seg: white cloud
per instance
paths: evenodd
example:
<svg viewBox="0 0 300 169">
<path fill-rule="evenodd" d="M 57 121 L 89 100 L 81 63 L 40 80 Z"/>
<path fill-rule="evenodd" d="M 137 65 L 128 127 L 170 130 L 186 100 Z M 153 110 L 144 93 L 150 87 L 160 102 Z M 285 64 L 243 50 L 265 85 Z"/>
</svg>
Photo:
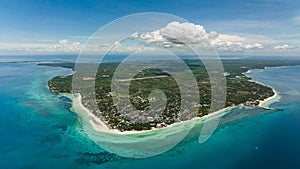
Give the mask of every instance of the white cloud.
<svg viewBox="0 0 300 169">
<path fill-rule="evenodd" d="M 66 39 L 61 39 L 63 40 L 59 40 L 59 44 L 68 44 L 70 42 Z"/>
<path fill-rule="evenodd" d="M 139 34 L 138 36 L 138 32 L 133 33 L 130 37 L 132 39 L 138 38 Z"/>
<path fill-rule="evenodd" d="M 81 45 L 81 43 L 79 42 L 73 42 L 72 45 L 77 46 Z"/>
<path fill-rule="evenodd" d="M 82 49 L 83 45 L 79 42 L 69 42 L 68 40 L 64 39 L 60 40 L 56 43 L 44 43 L 40 44 L 32 43 L 4 43 L 0 44 L 0 53 L 3 54 L 48 54 L 67 53 L 77 53 Z"/>
<path fill-rule="evenodd" d="M 161 35 L 159 31 L 158 30 L 156 31 L 144 34 L 142 34 L 138 37 L 142 40 L 146 42 L 153 43 L 164 42 L 165 40 L 165 38 Z M 135 36 L 136 38 L 136 35 L 130 37 L 134 37 Z"/>
<path fill-rule="evenodd" d="M 225 40 L 230 41 L 244 41 L 247 39 L 245 38 L 240 36 L 234 35 L 223 34 L 219 34 L 218 38 L 221 40 L 223 40 L 227 41 Z"/>
<path fill-rule="evenodd" d="M 260 43 L 255 43 L 253 44 L 244 44 L 244 47 L 247 49 L 262 49 L 265 47 Z"/>
<path fill-rule="evenodd" d="M 120 48 L 122 46 L 120 42 L 119 41 L 115 41 L 114 44 L 115 49 L 116 48 Z"/>
<path fill-rule="evenodd" d="M 41 44 L 33 43 L 0 43 L 0 54 L 18 54 L 22 55 L 29 54 L 63 54 L 61 53 L 74 54 L 79 53 L 81 49 L 83 49 L 84 45 L 79 42 L 75 41 L 69 41 L 61 40 L 55 43 L 45 43 Z M 90 54 L 103 53 L 104 53 L 110 50 L 110 52 L 115 53 L 127 53 L 145 51 L 151 51 L 155 50 L 151 47 L 140 46 L 134 45 L 123 45 L 118 41 L 116 41 L 112 44 L 89 44 L 88 47 L 88 51 L 84 51 L 86 52 L 90 52 Z"/>
<path fill-rule="evenodd" d="M 293 49 L 298 48 L 296 46 L 292 46 L 285 44 L 283 45 L 279 45 L 274 47 L 273 49 L 278 50 L 284 50 L 289 49 Z"/>
<path fill-rule="evenodd" d="M 109 50 L 110 53 L 116 53 L 120 54 L 136 52 L 149 52 L 151 54 L 153 53 L 149 51 L 154 51 L 155 49 L 154 47 L 141 45 L 137 44 L 130 44 L 130 45 L 125 42 L 122 41 L 122 43 L 119 41 L 115 41 L 111 49 L 110 50 L 110 46 L 108 46 L 104 49 Z M 102 51 L 105 52 L 107 51 Z"/>
<path fill-rule="evenodd" d="M 241 51 L 257 49 L 263 49 L 264 47 L 262 44 L 257 42 L 249 44 L 243 42 L 247 40 L 245 38 L 235 35 L 219 34 L 215 31 L 207 32 L 205 28 L 201 25 L 197 25 L 192 23 L 186 23 L 188 22 L 180 23 L 175 21 L 170 23 L 163 28 L 150 32 L 138 35 L 139 34 L 135 33 L 130 38 L 136 38 L 148 43 L 156 43 L 160 44 L 164 47 L 172 47 L 172 45 L 181 46 L 184 44 L 188 44 L 197 45 L 206 48 L 215 48 L 219 51 Z"/>
<path fill-rule="evenodd" d="M 173 48 L 171 50 L 185 54 L 189 51 L 184 48 L 184 44 L 197 45 L 206 48 L 214 48 L 220 52 L 251 52 L 251 54 L 269 54 L 278 53 L 279 50 L 285 50 L 285 53 L 296 53 L 298 50 L 286 50 L 289 49 L 294 49 L 299 47 L 284 44 L 275 46 L 281 42 L 278 40 L 270 39 L 267 35 L 245 34 L 238 34 L 228 33 L 224 34 L 220 32 L 208 31 L 201 25 L 190 23 L 171 22 L 164 27 L 153 31 L 140 34 L 136 31 L 124 41 L 115 41 L 113 44 L 106 41 L 101 37 L 92 37 L 103 43 L 89 45 L 88 50 L 92 53 L 103 53 L 107 51 L 118 53 L 126 53 L 144 51 L 152 51 L 148 54 L 152 54 L 157 47 L 166 48 Z M 83 50 L 84 44 L 77 41 L 83 41 L 79 38 L 89 38 L 84 36 L 70 36 L 55 42 L 51 41 L 38 41 L 42 43 L 0 43 L 0 54 L 46 54 L 79 53 L 82 48 Z M 291 34 L 295 39 L 295 43 L 286 40 L 285 43 L 297 44 L 297 36 Z M 287 37 L 287 35 L 283 35 L 282 36 Z"/>
</svg>

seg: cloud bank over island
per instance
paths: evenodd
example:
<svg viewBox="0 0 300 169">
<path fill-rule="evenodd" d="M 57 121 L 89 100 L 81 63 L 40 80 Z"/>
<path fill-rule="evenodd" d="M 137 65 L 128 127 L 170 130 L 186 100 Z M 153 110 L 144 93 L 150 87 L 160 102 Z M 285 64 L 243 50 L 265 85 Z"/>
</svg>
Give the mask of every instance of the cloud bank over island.
<svg viewBox="0 0 300 169">
<path fill-rule="evenodd" d="M 269 42 L 261 38 L 242 36 L 234 34 L 224 34 L 214 31 L 208 31 L 203 25 L 186 22 L 180 22 L 174 21 L 167 24 L 166 26 L 151 32 L 142 32 L 144 33 L 135 32 L 129 36 L 124 40 L 117 41 L 112 44 L 102 43 L 104 44 L 96 44 L 92 48 L 91 54 L 104 53 L 109 50 L 111 53 L 122 54 L 144 51 L 153 51 L 151 45 L 155 45 L 155 47 L 168 48 L 179 48 L 180 54 L 186 54 L 186 50 L 182 50 L 187 45 L 191 45 L 203 48 L 214 49 L 221 54 L 225 53 L 238 54 L 242 53 L 247 54 L 271 52 L 292 50 L 298 48 L 296 46 L 285 44 L 274 44 L 274 42 Z M 84 46 L 85 42 L 89 38 L 86 36 L 69 36 L 65 39 L 61 39 L 56 42 L 50 43 L 22 43 L 10 44 L 4 43 L 0 44 L 0 53 L 5 54 L 78 54 Z M 141 42 L 143 43 L 136 43 Z"/>
<path fill-rule="evenodd" d="M 206 48 L 214 48 L 218 51 L 226 51 L 241 52 L 246 50 L 257 49 L 262 49 L 265 47 L 261 43 L 257 42 L 252 44 L 248 43 L 241 42 L 244 38 L 234 35 L 223 35 L 216 32 L 215 31 L 207 32 L 204 26 L 186 22 L 182 23 L 174 21 L 170 23 L 165 27 L 155 31 L 151 32 L 144 33 L 139 35 L 137 32 L 132 35 L 131 38 L 137 38 L 143 41 L 150 43 L 160 43 L 164 47 L 170 47 L 175 46 L 179 47 L 185 44 L 191 44 Z"/>
</svg>

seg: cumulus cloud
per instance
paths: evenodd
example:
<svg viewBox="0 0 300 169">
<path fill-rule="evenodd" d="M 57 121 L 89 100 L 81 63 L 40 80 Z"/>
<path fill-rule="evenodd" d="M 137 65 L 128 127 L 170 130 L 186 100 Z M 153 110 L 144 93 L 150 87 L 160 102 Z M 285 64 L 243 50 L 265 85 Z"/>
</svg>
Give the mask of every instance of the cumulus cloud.
<svg viewBox="0 0 300 169">
<path fill-rule="evenodd" d="M 177 44 L 189 44 L 198 43 L 196 44 L 203 43 L 207 43 L 207 39 L 211 37 L 215 38 L 217 35 L 216 31 L 211 33 L 213 34 L 207 33 L 203 26 L 199 25 L 195 25 L 191 23 L 187 23 L 171 22 L 165 27 L 155 31 L 146 33 L 139 36 L 140 39 L 146 42 L 155 43 L 172 42 L 170 43 Z"/>
<path fill-rule="evenodd" d="M 285 44 L 283 45 L 279 45 L 274 47 L 273 49 L 278 50 L 284 50 L 289 49 L 293 49 L 298 48 L 296 46 L 292 46 Z"/>
<path fill-rule="evenodd" d="M 79 42 L 75 41 L 70 41 L 65 39 L 61 39 L 63 40 L 60 40 L 55 43 L 45 43 L 41 44 L 35 43 L 0 43 L 0 53 L 3 54 L 18 54 L 22 55 L 27 54 L 60 54 L 64 53 L 73 54 L 78 53 L 83 49 L 84 45 Z M 88 49 L 89 50 L 85 52 L 90 52 L 90 54 L 94 54 L 105 53 L 108 51 L 114 53 L 129 53 L 134 52 L 149 51 L 149 53 L 155 49 L 150 46 L 127 45 L 123 45 L 120 41 L 116 41 L 112 44 L 105 43 L 103 44 L 89 44 Z"/>
<path fill-rule="evenodd" d="M 155 50 L 156 49 L 150 46 L 146 46 L 135 44 L 128 44 L 125 42 L 115 41 L 113 44 L 111 50 L 109 45 L 108 47 L 107 45 L 106 49 L 110 51 L 108 52 L 115 53 L 119 53 L 124 54 L 124 53 L 141 52 L 147 52 L 152 53 L 150 52 Z M 105 52 L 107 51 L 102 51 Z"/>
<path fill-rule="evenodd" d="M 79 42 L 73 42 L 72 45 L 77 46 L 81 45 L 81 43 Z"/>
<path fill-rule="evenodd" d="M 157 47 L 170 48 L 176 52 L 185 53 L 190 52 L 184 48 L 185 44 L 198 46 L 210 49 L 213 48 L 218 51 L 227 52 L 240 52 L 256 50 L 264 48 L 263 44 L 260 43 L 264 37 L 250 39 L 235 35 L 223 34 L 213 31 L 209 32 L 201 25 L 185 22 L 182 23 L 178 22 L 171 22 L 163 28 L 142 34 L 135 32 L 124 41 L 115 41 L 114 43 L 110 44 L 106 41 L 101 44 L 89 44 L 88 50 L 92 53 L 103 53 L 107 51 L 119 53 L 125 53 L 145 51 L 151 51 L 149 54 L 154 52 Z M 80 38 L 88 38 L 83 36 L 69 36 L 68 39 L 62 39 L 56 42 L 49 42 L 41 44 L 16 44 L 18 43 L 10 44 L 0 44 L 0 52 L 7 54 L 12 53 L 16 51 L 21 54 L 44 53 L 79 53 L 81 49 L 85 46 L 76 40 Z M 285 45 L 274 47 L 274 49 L 290 49 L 296 47 Z M 101 43 L 102 38 L 97 37 L 92 38 L 99 38 Z M 256 42 L 258 38 L 260 42 Z M 151 43 L 149 45 L 144 43 Z"/>
<path fill-rule="evenodd" d="M 130 37 L 132 39 L 138 38 L 139 36 L 138 32 L 133 33 Z"/>
<path fill-rule="evenodd" d="M 183 22 L 185 23 L 175 22 L 170 23 L 164 27 L 158 30 L 141 34 L 136 33 L 132 34 L 130 38 L 135 38 L 148 43 L 157 43 L 162 45 L 163 47 L 182 46 L 185 44 L 197 45 L 201 47 L 210 48 L 215 48 L 220 51 L 242 51 L 256 49 L 263 49 L 264 47 L 262 44 L 257 42 L 252 44 L 244 43 L 245 38 L 239 36 L 233 35 L 219 34 L 215 31 L 207 32 L 205 28 L 201 25 L 197 25 L 192 23 Z"/>
<path fill-rule="evenodd" d="M 63 40 L 59 40 L 59 44 L 68 44 L 70 42 L 66 39 L 61 39 Z"/>
<path fill-rule="evenodd" d="M 234 35 L 223 34 L 219 34 L 218 39 L 223 40 L 227 41 L 225 40 L 232 41 L 244 41 L 247 39 L 245 38 L 240 36 Z"/>
<path fill-rule="evenodd" d="M 114 44 L 115 49 L 116 48 L 120 48 L 122 46 L 120 42 L 119 41 L 115 41 Z"/>
<path fill-rule="evenodd" d="M 65 39 L 61 39 L 63 40 L 60 40 L 56 43 L 44 43 L 40 44 L 34 43 L 19 43 L 7 44 L 9 43 L 0 44 L 0 49 L 1 53 L 10 54 L 42 54 L 47 53 L 45 54 L 54 53 L 52 54 L 61 53 L 77 53 L 82 49 L 83 45 L 79 42 L 75 41 L 71 42 Z"/>
</svg>

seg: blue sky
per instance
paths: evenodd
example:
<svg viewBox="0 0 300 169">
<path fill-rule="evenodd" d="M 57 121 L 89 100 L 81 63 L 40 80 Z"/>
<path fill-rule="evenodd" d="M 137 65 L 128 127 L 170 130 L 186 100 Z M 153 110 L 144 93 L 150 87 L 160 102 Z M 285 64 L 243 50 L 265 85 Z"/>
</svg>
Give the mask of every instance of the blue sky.
<svg viewBox="0 0 300 169">
<path fill-rule="evenodd" d="M 75 0 L 71 1 L 65 0 L 29 0 L 25 1 L 5 0 L 0 0 L 0 54 L 50 54 L 46 51 L 38 52 L 30 49 L 32 48 L 42 48 L 49 44 L 58 45 L 68 43 L 84 44 L 88 37 L 104 25 L 120 17 L 131 14 L 141 12 L 161 12 L 173 14 L 186 19 L 195 24 L 204 26 L 207 31 L 215 31 L 223 35 L 227 35 L 241 37 L 244 43 L 252 44 L 257 43 L 261 43 L 265 48 L 255 51 L 245 51 L 241 54 L 266 55 L 291 55 L 295 56 L 299 54 L 300 40 L 300 0 L 256 0 L 252 1 L 244 0 L 174 0 L 170 1 L 146 0 L 135 1 L 131 0 L 122 1 L 108 0 L 101 0 L 96 1 L 92 0 L 82 1 Z M 61 50 L 56 53 L 66 53 L 70 52 Z M 76 50 L 71 52 L 76 54 Z"/>
</svg>

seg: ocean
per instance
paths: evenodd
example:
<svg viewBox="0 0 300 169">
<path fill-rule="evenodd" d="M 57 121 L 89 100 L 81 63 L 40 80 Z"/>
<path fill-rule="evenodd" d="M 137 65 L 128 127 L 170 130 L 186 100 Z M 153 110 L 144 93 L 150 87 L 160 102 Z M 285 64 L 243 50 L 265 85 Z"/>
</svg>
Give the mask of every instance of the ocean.
<svg viewBox="0 0 300 169">
<path fill-rule="evenodd" d="M 72 70 L 63 68 L 40 66 L 36 66 L 37 62 L 49 62 L 74 61 L 74 57 L 64 56 L 33 56 L 29 57 L 0 57 L 0 159 L 0 168 L 22 168 L 26 169 L 39 168 L 77 168 L 138 169 L 142 168 L 169 169 L 183 168 L 224 169 L 263 169 L 267 168 L 278 169 L 300 169 L 300 162 L 298 158 L 300 154 L 300 112 L 300 66 L 268 68 L 264 70 L 252 70 L 249 74 L 253 79 L 275 88 L 281 97 L 280 101 L 272 104 L 270 106 L 282 109 L 284 111 L 273 111 L 239 108 L 233 109 L 222 119 L 219 127 L 207 142 L 200 144 L 197 135 L 191 135 L 171 150 L 160 155 L 143 159 L 131 159 L 118 156 L 105 151 L 86 136 L 74 112 L 70 111 L 71 100 L 65 97 L 51 93 L 47 87 L 47 81 L 54 76 L 70 74 Z M 227 119 L 246 112 L 250 117 L 232 121 L 228 124 Z"/>
</svg>

